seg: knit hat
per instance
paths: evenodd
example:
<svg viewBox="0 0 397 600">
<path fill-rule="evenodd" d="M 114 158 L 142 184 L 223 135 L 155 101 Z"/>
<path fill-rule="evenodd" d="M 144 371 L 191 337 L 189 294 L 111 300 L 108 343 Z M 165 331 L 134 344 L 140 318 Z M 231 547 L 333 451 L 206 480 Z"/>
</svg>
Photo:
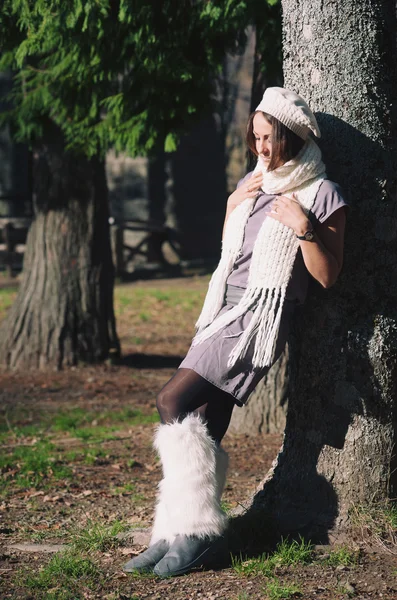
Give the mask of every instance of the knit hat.
<svg viewBox="0 0 397 600">
<path fill-rule="evenodd" d="M 300 137 L 306 141 L 310 130 L 318 137 L 322 137 L 315 117 L 306 102 L 301 97 L 294 92 L 280 87 L 269 87 L 266 90 L 261 101 L 255 110 L 264 112 L 276 118 Z"/>
</svg>

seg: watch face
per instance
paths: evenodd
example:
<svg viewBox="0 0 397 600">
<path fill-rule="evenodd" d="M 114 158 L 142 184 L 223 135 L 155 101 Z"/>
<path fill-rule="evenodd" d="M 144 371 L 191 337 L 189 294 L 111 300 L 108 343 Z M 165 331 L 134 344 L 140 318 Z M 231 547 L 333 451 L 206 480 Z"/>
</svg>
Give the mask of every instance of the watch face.
<svg viewBox="0 0 397 600">
<path fill-rule="evenodd" d="M 312 241 L 314 237 L 314 236 L 313 232 L 306 232 L 305 236 L 304 236 L 307 241 Z"/>
</svg>

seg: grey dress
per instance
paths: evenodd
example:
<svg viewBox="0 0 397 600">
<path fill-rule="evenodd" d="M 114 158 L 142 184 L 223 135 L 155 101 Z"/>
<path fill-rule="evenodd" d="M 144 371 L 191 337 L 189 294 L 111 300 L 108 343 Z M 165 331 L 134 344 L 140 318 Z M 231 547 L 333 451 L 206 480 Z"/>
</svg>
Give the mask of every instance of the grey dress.
<svg viewBox="0 0 397 600">
<path fill-rule="evenodd" d="M 240 406 L 244 404 L 258 383 L 265 375 L 271 367 L 257 368 L 252 367 L 253 339 L 246 355 L 231 368 L 227 365 L 229 354 L 237 342 L 238 338 L 246 328 L 252 316 L 252 311 L 249 311 L 229 325 L 198 345 L 190 348 L 179 368 L 191 368 L 208 381 L 233 396 L 235 403 Z M 227 280 L 228 285 L 244 289 L 247 285 L 249 269 L 254 243 L 260 228 L 269 211 L 276 196 L 260 193 L 245 228 L 242 252 Z M 306 297 L 309 280 L 309 274 L 304 263 L 302 254 L 299 248 L 288 287 L 276 347 L 274 363 L 283 351 L 288 335 L 290 322 L 296 305 L 302 304 Z M 326 179 L 320 186 L 311 212 L 313 224 L 322 223 L 334 212 L 347 204 L 342 195 L 340 186 Z M 220 314 L 231 309 L 232 305 L 225 302 Z M 251 171 L 238 183 L 238 187 L 252 175 Z"/>
</svg>

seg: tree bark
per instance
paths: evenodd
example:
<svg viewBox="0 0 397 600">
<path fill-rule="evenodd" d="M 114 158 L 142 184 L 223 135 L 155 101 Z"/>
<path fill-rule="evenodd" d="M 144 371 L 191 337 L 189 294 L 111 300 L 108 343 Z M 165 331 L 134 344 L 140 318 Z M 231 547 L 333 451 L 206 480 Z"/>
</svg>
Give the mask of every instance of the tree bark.
<svg viewBox="0 0 397 600">
<path fill-rule="evenodd" d="M 261 100 L 266 87 L 271 86 L 282 86 L 283 82 L 281 43 L 281 4 L 270 5 L 265 2 L 256 20 L 255 29 L 256 36 L 251 96 L 251 105 L 250 112 L 254 111 Z"/>
<path fill-rule="evenodd" d="M 249 435 L 281 433 L 285 430 L 288 401 L 288 347 L 275 364 L 261 382 L 257 386 L 251 396 L 246 406 L 241 409 L 234 410 L 229 429 L 232 433 L 236 433 Z"/>
<path fill-rule="evenodd" d="M 217 125 L 215 114 L 202 119 L 190 133 L 181 138 L 177 151 L 172 154 L 171 163 L 173 179 L 173 189 L 175 201 L 175 215 L 181 243 L 181 257 L 185 260 L 202 260 L 215 261 L 219 257 L 220 249 L 219 233 L 222 229 L 224 217 L 224 208 L 227 196 L 226 187 L 226 176 L 224 158 L 225 150 L 223 133 Z"/>
<path fill-rule="evenodd" d="M 158 225 L 164 225 L 166 221 L 166 215 L 165 211 L 166 205 L 166 183 L 167 179 L 166 166 L 166 156 L 163 150 L 159 149 L 156 154 L 148 158 L 148 172 L 147 176 L 148 186 L 148 203 L 149 219 Z M 162 241 L 158 234 L 152 233 L 148 242 L 148 261 L 165 265 L 167 264 L 162 249 Z"/>
<path fill-rule="evenodd" d="M 397 365 L 396 242 L 397 238 L 396 195 L 396 135 L 397 121 L 394 85 L 396 80 L 396 17 L 394 4 L 376 0 L 283 0 L 284 70 L 285 86 L 301 94 L 316 113 L 322 133 L 322 148 L 329 178 L 342 184 L 351 207 L 348 220 L 344 271 L 332 290 L 323 290 L 315 284 L 303 313 L 294 328 L 290 347 L 290 383 L 288 412 L 283 446 L 272 468 L 261 483 L 251 503 L 251 512 L 265 512 L 279 531 L 291 533 L 299 531 L 325 542 L 348 531 L 350 506 L 381 501 L 397 496 L 396 442 L 397 420 L 396 397 Z"/>
<path fill-rule="evenodd" d="M 42 145 L 34 152 L 34 219 L 28 235 L 22 279 L 17 297 L 0 329 L 0 363 L 11 368 L 58 368 L 76 364 L 80 361 L 93 362 L 104 359 L 111 353 L 119 354 L 119 344 L 116 332 L 113 305 L 114 272 L 110 245 L 107 188 L 103 161 L 73 156 L 66 151 L 56 135 L 55 140 Z"/>
</svg>

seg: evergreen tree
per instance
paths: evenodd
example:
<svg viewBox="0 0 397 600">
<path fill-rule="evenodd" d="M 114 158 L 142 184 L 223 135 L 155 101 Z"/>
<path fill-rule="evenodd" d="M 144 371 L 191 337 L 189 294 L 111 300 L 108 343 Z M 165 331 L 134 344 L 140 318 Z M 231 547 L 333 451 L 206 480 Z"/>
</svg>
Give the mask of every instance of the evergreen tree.
<svg viewBox="0 0 397 600">
<path fill-rule="evenodd" d="M 99 360 L 118 348 L 113 309 L 113 270 L 109 240 L 107 192 L 103 157 L 109 147 L 135 155 L 149 153 L 161 143 L 167 152 L 175 149 L 178 135 L 210 108 L 213 77 L 220 70 L 225 52 L 238 50 L 244 43 L 246 26 L 252 20 L 257 0 L 162 0 L 69 0 L 4 0 L 0 13 L 0 69 L 12 69 L 15 75 L 12 97 L 12 109 L 2 115 L 2 120 L 10 123 L 15 139 L 29 143 L 34 151 L 34 220 L 28 236 L 23 276 L 18 296 L 1 329 L 0 361 L 11 367 L 45 367 Z"/>
</svg>

